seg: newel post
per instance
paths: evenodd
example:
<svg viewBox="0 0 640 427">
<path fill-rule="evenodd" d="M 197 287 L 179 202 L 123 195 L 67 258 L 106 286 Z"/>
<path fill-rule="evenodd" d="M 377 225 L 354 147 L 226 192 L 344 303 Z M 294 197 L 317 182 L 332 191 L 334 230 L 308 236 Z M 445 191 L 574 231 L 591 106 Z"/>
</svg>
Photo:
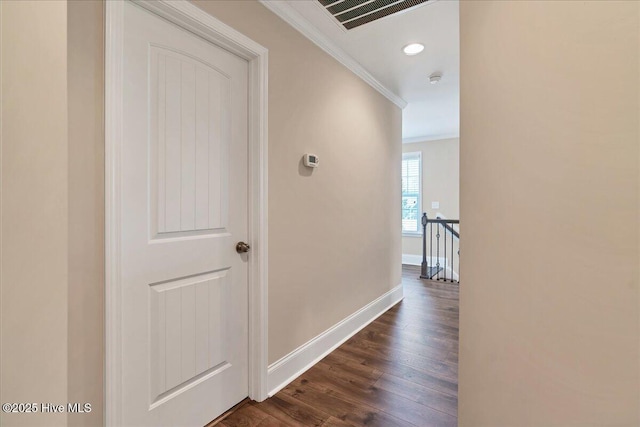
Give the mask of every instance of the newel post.
<svg viewBox="0 0 640 427">
<path fill-rule="evenodd" d="M 421 273 L 421 277 L 427 277 L 428 273 L 428 267 L 426 257 L 426 239 L 427 219 L 427 214 L 423 213 L 421 221 L 423 230 L 422 237 L 422 254 Z"/>
</svg>

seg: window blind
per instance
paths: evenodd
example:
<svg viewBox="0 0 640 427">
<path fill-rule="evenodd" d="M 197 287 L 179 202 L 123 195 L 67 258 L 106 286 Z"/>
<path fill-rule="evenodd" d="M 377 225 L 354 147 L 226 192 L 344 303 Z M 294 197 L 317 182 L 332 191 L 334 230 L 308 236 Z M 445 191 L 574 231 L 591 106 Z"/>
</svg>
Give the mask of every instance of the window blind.
<svg viewBox="0 0 640 427">
<path fill-rule="evenodd" d="M 402 232 L 415 233 L 420 232 L 419 225 L 420 221 L 421 201 L 420 195 L 421 191 L 421 152 L 403 153 L 402 162 Z"/>
</svg>

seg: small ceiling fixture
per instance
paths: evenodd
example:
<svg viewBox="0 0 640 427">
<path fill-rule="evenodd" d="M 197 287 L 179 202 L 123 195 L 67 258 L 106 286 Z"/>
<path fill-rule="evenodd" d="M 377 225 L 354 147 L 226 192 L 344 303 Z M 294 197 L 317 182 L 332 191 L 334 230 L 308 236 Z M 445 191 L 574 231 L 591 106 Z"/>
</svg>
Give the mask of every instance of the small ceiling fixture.
<svg viewBox="0 0 640 427">
<path fill-rule="evenodd" d="M 413 56 L 418 54 L 424 50 L 424 45 L 423 45 L 419 43 L 412 43 L 407 45 L 403 48 L 403 52 L 408 56 Z"/>
<path fill-rule="evenodd" d="M 432 73 L 429 77 L 429 80 L 430 84 L 434 85 L 440 82 L 441 78 L 442 78 L 442 74 L 438 72 L 434 72 L 436 73 Z"/>
</svg>

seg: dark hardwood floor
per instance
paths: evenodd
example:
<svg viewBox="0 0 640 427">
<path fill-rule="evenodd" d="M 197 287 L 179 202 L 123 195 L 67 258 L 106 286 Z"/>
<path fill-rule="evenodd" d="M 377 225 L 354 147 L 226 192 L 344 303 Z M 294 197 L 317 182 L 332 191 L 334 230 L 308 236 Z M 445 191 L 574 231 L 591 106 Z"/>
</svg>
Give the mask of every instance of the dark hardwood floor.
<svg viewBox="0 0 640 427">
<path fill-rule="evenodd" d="M 226 427 L 245 426 L 373 426 L 392 427 L 396 426 L 443 427 L 457 426 L 458 312 L 458 284 L 419 280 L 419 267 L 403 266 L 404 300 L 389 310 L 273 397 L 261 403 L 248 402 L 217 425 Z"/>
</svg>

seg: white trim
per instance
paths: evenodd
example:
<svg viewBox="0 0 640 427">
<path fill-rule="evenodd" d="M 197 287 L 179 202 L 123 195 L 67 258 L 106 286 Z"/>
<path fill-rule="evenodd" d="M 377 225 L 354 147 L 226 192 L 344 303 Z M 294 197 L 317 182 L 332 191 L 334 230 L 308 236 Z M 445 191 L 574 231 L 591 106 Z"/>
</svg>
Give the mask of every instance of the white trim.
<svg viewBox="0 0 640 427">
<path fill-rule="evenodd" d="M 281 1 L 259 0 L 264 6 L 282 19 L 314 43 L 323 50 L 366 82 L 401 109 L 407 107 L 407 102 L 398 95 L 385 86 L 370 73 L 357 61 L 345 51 L 320 31 L 312 24 L 291 6 L 287 2 Z"/>
<path fill-rule="evenodd" d="M 402 237 L 417 238 L 422 238 L 422 231 L 411 232 L 403 231 L 402 232 Z M 420 227 L 422 227 L 421 224 Z"/>
<path fill-rule="evenodd" d="M 408 254 L 402 254 L 402 264 L 407 265 L 421 266 L 422 260 L 422 256 L 420 255 Z"/>
<path fill-rule="evenodd" d="M 422 262 L 422 256 L 413 254 L 402 254 L 402 264 L 410 265 L 421 266 Z M 439 263 L 441 267 L 447 266 L 447 271 L 450 271 L 450 259 L 443 257 L 431 257 L 427 254 L 427 263 L 429 264 L 432 259 L 434 263 Z"/>
<path fill-rule="evenodd" d="M 121 319 L 120 302 L 121 298 L 120 277 L 120 255 L 121 219 L 119 214 L 121 210 L 121 185 L 120 156 L 121 152 L 123 99 L 121 89 L 123 85 L 122 67 L 123 63 L 123 15 L 124 3 L 117 1 L 105 2 L 105 174 L 105 352 L 105 406 L 104 421 L 106 426 L 116 426 L 120 424 L 122 407 L 121 402 Z"/>
<path fill-rule="evenodd" d="M 249 265 L 249 397 L 260 402 L 267 397 L 267 348 L 268 344 L 267 269 L 267 197 L 268 185 L 267 180 L 268 50 L 185 0 L 133 1 L 137 4 L 195 34 L 218 45 L 247 60 L 249 64 L 249 181 L 251 186 L 249 196 L 249 241 L 252 247 Z M 121 181 L 120 160 L 122 132 L 123 42 L 124 25 L 123 20 L 124 1 L 107 1 L 106 5 L 105 68 L 105 216 L 105 342 L 106 349 L 105 366 L 105 425 L 110 426 L 121 426 L 121 348 L 120 253 L 121 219 L 120 215 Z"/>
<path fill-rule="evenodd" d="M 457 272 L 453 271 L 453 273 L 448 259 L 441 257 L 439 258 L 433 257 L 433 261 L 439 260 L 440 265 L 445 269 L 447 274 L 446 277 L 450 279 L 453 274 L 453 279 L 457 281 L 459 280 L 459 276 Z M 402 264 L 404 265 L 421 266 L 422 262 L 422 255 L 406 254 L 402 254 Z M 430 262 L 431 257 L 427 256 L 427 262 Z M 441 273 L 440 277 L 444 277 L 444 273 Z"/>
<path fill-rule="evenodd" d="M 269 396 L 272 396 L 314 365 L 319 361 L 378 317 L 403 299 L 403 288 L 400 284 L 322 333 L 271 365 L 268 370 Z"/>
<path fill-rule="evenodd" d="M 347 34 L 349 31 L 335 18 L 333 16 L 319 1 L 312 1 L 311 3 L 316 7 L 321 9 L 323 14 L 339 29 L 342 33 Z M 363 27 L 361 26 L 353 29 L 352 30 L 352 31 Z M 345 12 L 347 11 L 342 11 Z"/>
<path fill-rule="evenodd" d="M 403 144 L 416 143 L 433 141 L 437 141 L 451 139 L 456 139 L 460 137 L 459 134 L 447 134 L 428 136 L 423 136 L 403 138 L 402 141 Z"/>
</svg>

